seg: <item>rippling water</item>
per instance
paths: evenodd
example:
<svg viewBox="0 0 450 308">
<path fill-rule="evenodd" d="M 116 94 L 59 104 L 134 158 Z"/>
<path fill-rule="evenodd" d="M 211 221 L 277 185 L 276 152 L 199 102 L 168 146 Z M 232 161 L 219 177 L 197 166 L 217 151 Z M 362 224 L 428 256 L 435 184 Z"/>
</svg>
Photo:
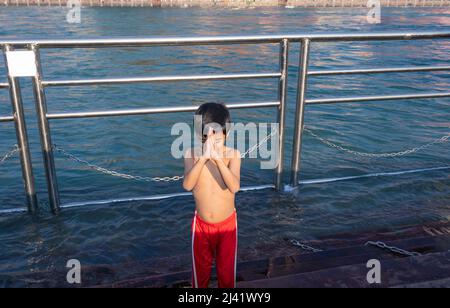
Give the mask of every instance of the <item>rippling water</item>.
<svg viewBox="0 0 450 308">
<path fill-rule="evenodd" d="M 0 273 L 59 268 L 70 258 L 78 258 L 83 264 L 116 263 L 189 254 L 189 225 L 193 212 L 194 203 L 191 197 L 117 205 L 70 209 L 55 217 L 48 214 L 44 179 L 30 82 L 24 79 L 22 83 L 38 189 L 42 210 L 38 218 L 23 214 L 0 216 Z M 449 169 L 430 172 L 307 185 L 289 193 L 277 193 L 270 190 L 237 194 L 237 206 L 239 214 L 241 257 L 256 252 L 275 254 L 268 247 L 275 247 L 286 238 L 310 239 L 345 232 L 363 232 L 385 228 L 395 229 L 408 225 L 450 219 L 450 185 Z M 298 9 L 208 10 L 107 8 L 82 10 L 82 23 L 76 26 L 65 23 L 65 10 L 58 8 L 0 8 L 0 38 L 75 38 L 133 36 L 176 36 L 318 32 L 425 31 L 450 29 L 448 9 L 383 9 L 381 25 L 365 24 L 365 11 L 360 9 Z M 256 46 L 159 47 L 147 48 L 64 50 L 44 50 L 42 55 L 44 75 L 50 80 L 115 77 L 274 71 L 278 66 L 278 46 L 269 44 Z M 368 152 L 393 152 L 421 145 L 449 133 L 450 115 L 449 98 L 306 107 L 306 125 L 324 137 L 356 150 Z M 56 121 L 51 123 L 54 142 L 84 159 L 117 171 L 148 176 L 170 176 L 182 173 L 182 161 L 170 157 L 171 125 L 180 121 L 192 121 L 190 114 Z M 231 81 L 168 84 L 124 85 L 48 89 L 46 93 L 50 112 L 101 110 L 158 106 L 198 105 L 208 101 L 240 102 L 276 100 L 276 81 Z M 449 41 L 365 42 L 312 44 L 311 67 L 315 69 L 429 65 L 448 65 Z M 332 149 L 307 134 L 304 140 L 301 179 L 325 178 L 450 165 L 448 143 L 436 144 L 425 151 L 403 157 L 374 159 L 360 158 Z M 342 96 L 392 94 L 427 91 L 448 91 L 450 83 L 446 72 L 311 78 L 308 96 L 312 98 Z M 146 184 L 110 177 L 87 170 L 58 156 L 56 161 L 61 197 L 64 203 L 107 198 L 136 196 L 182 191 L 180 183 L 162 183 Z M 23 207 L 25 202 L 17 157 L 0 166 L 0 209 Z M 290 54 L 286 169 L 290 163 L 299 46 L 292 43 Z M 273 176 L 269 170 L 259 170 L 257 160 L 245 160 L 242 172 L 242 186 L 271 183 Z M 231 111 L 234 121 L 275 121 L 275 110 L 259 110 Z M 0 155 L 15 143 L 12 124 L 0 124 Z M 0 96 L 0 116 L 10 113 L 8 97 L 6 92 Z M 4 64 L 0 62 L 0 76 L 4 76 Z"/>
</svg>

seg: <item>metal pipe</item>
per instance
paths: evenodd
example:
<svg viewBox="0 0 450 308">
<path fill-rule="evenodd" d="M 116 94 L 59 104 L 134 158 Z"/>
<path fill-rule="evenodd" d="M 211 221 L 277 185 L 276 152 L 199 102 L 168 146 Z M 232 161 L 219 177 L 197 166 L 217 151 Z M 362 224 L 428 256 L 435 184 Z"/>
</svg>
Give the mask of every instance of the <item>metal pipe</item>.
<svg viewBox="0 0 450 308">
<path fill-rule="evenodd" d="M 365 174 L 353 176 L 349 176 L 330 178 L 322 178 L 298 181 L 300 185 L 310 185 L 329 183 L 340 181 L 344 181 L 370 177 L 391 176 L 407 174 L 441 170 L 449 170 L 450 166 L 443 166 L 439 167 L 435 167 L 419 169 L 388 172 Z M 70 208 L 93 205 L 101 205 L 118 203 L 138 201 L 158 200 L 191 195 L 188 191 L 181 193 L 176 193 L 170 194 L 139 197 L 93 201 L 70 203 L 60 206 L 63 208 Z M 242 192 L 256 190 L 271 189 L 275 188 L 274 185 L 260 185 L 240 188 Z M 17 208 L 19 209 L 10 209 L 0 210 L 0 215 L 19 213 L 24 212 L 24 209 Z"/>
<path fill-rule="evenodd" d="M 432 71 L 445 71 L 450 70 L 450 66 L 424 66 L 422 67 L 396 67 L 390 68 L 368 69 L 360 69 L 338 70 L 329 70 L 309 71 L 308 74 L 310 76 L 318 76 L 335 75 L 358 74 L 369 74 L 384 73 L 405 72 L 409 72 Z"/>
<path fill-rule="evenodd" d="M 436 31 L 432 32 L 408 32 L 410 33 L 398 32 L 362 33 L 311 34 L 307 34 L 267 35 L 235 36 L 190 37 L 177 37 L 129 38 L 86 39 L 66 40 L 1 40 L 0 45 L 8 44 L 18 46 L 26 46 L 30 44 L 37 45 L 41 48 L 82 48 L 105 47 L 128 47 L 151 46 L 196 45 L 214 45 L 237 44 L 280 43 L 283 39 L 287 39 L 291 42 L 300 42 L 306 39 L 310 41 L 321 42 L 355 41 L 408 40 L 450 38 L 450 32 L 446 31 Z"/>
<path fill-rule="evenodd" d="M 438 167 L 424 168 L 419 169 L 405 170 L 400 171 L 382 172 L 365 174 L 352 176 L 348 176 L 329 178 L 321 178 L 317 179 L 303 180 L 299 181 L 299 184 L 303 185 L 316 184 L 333 183 L 332 182 L 352 180 L 364 178 L 376 177 L 389 176 L 401 175 L 408 174 L 426 172 L 431 171 L 446 170 L 450 170 L 450 166 L 442 166 Z"/>
<path fill-rule="evenodd" d="M 356 179 L 372 177 L 391 176 L 432 171 L 441 170 L 449 170 L 450 166 L 442 166 L 440 167 L 435 167 L 419 169 L 389 172 L 375 173 L 352 176 L 348 176 L 332 178 L 322 178 L 298 181 L 300 185 L 310 185 L 332 183 L 332 182 L 352 180 Z M 191 195 L 188 191 L 181 193 L 177 193 L 161 195 L 115 199 L 104 200 L 83 202 L 69 203 L 61 206 L 61 208 L 70 208 L 93 205 L 102 205 L 118 203 L 141 201 L 158 200 Z M 271 189 L 275 188 L 274 185 L 260 185 L 258 186 L 252 186 L 241 188 L 241 191 L 251 191 L 256 190 Z M 19 213 L 24 212 L 24 209 L 19 208 L 0 210 L 0 215 Z"/>
<path fill-rule="evenodd" d="M 0 83 L 0 88 L 8 88 L 9 86 L 9 84 L 7 83 Z"/>
<path fill-rule="evenodd" d="M 299 72 L 297 94 L 297 98 L 295 118 L 294 131 L 294 140 L 292 153 L 291 172 L 291 184 L 293 187 L 298 185 L 298 173 L 300 169 L 300 161 L 301 157 L 302 141 L 304 122 L 305 105 L 306 97 L 307 86 L 308 68 L 310 45 L 310 39 L 305 39 L 302 43 L 300 58 Z"/>
<path fill-rule="evenodd" d="M 82 118 L 105 117 L 121 116 L 144 115 L 151 114 L 168 113 L 189 112 L 193 112 L 197 110 L 199 106 L 186 106 L 182 107 L 161 107 L 138 109 L 107 111 L 79 112 L 71 113 L 47 114 L 47 119 L 67 119 Z M 237 109 L 263 107 L 276 107 L 280 105 L 280 102 L 264 102 L 260 103 L 252 103 L 230 104 L 225 105 L 230 109 Z"/>
<path fill-rule="evenodd" d="M 215 45 L 240 44 L 279 43 L 285 36 L 255 36 L 228 36 L 206 37 L 172 37 L 166 38 L 162 37 L 144 38 L 117 38 L 95 39 L 61 40 L 40 40 L 26 41 L 22 40 L 0 41 L 0 45 L 7 44 L 18 46 L 25 46 L 29 44 L 37 45 L 41 48 L 90 48 L 113 47 L 134 47 L 157 46 L 179 46 L 186 45 L 190 46 L 203 45 Z"/>
<path fill-rule="evenodd" d="M 8 116 L 6 117 L 0 117 L 0 122 L 10 122 L 14 121 L 14 117 Z"/>
<path fill-rule="evenodd" d="M 147 196 L 111 199 L 82 202 L 77 202 L 61 205 L 61 208 L 64 209 L 85 206 L 102 205 L 122 203 L 130 202 L 149 201 L 159 200 L 180 197 L 192 196 L 192 192 L 180 192 L 178 193 L 164 194 Z M 261 185 L 245 187 L 241 188 L 240 191 L 243 192 L 257 190 L 269 189 L 273 189 L 274 185 L 269 184 L 267 185 Z"/>
<path fill-rule="evenodd" d="M 211 75 L 182 76 L 168 76 L 148 77 L 126 78 L 104 79 L 76 80 L 47 81 L 41 81 L 42 85 L 46 87 L 53 86 L 78 86 L 89 85 L 112 84 L 144 83 L 159 82 L 169 82 L 192 81 L 224 80 L 256 79 L 269 78 L 279 78 L 281 73 L 261 73 L 259 74 L 233 74 Z"/>
<path fill-rule="evenodd" d="M 306 100 L 306 104 L 323 104 L 344 103 L 360 102 L 371 101 L 382 101 L 391 100 L 414 99 L 420 99 L 433 98 L 448 97 L 450 96 L 450 92 L 440 92 L 442 93 L 437 92 L 437 93 L 412 94 L 391 95 L 371 96 L 350 97 L 332 98 L 314 99 L 310 99 Z"/>
<path fill-rule="evenodd" d="M 288 39 L 284 39 L 280 46 L 280 70 L 281 74 L 279 82 L 278 91 L 279 91 L 278 96 L 280 103 L 278 107 L 278 117 L 277 121 L 279 124 L 279 133 L 278 158 L 278 163 L 275 174 L 275 187 L 279 192 L 282 188 L 283 173 L 284 155 L 284 142 L 285 136 L 284 132 L 285 124 L 286 102 L 287 98 L 287 91 L 288 69 L 289 43 Z"/>
<path fill-rule="evenodd" d="M 0 215 L 8 215 L 20 213 L 25 213 L 28 211 L 24 208 L 12 208 L 10 209 L 6 209 L 0 210 Z"/>
<path fill-rule="evenodd" d="M 29 46 L 29 48 L 34 54 L 37 74 L 33 78 L 33 87 L 39 126 L 42 152 L 48 192 L 50 208 L 55 215 L 60 211 L 60 202 L 58 186 L 53 151 L 53 144 L 52 142 L 50 128 L 48 120 L 46 116 L 47 112 L 47 109 L 44 89 L 41 84 L 42 76 L 42 71 L 40 63 L 40 55 L 38 47 L 34 45 Z"/>
<path fill-rule="evenodd" d="M 28 208 L 30 213 L 35 213 L 38 209 L 38 204 L 36 191 L 31 157 L 28 139 L 26 123 L 24 112 L 19 80 L 15 77 L 11 76 L 8 60 L 6 53 L 14 50 L 11 46 L 7 45 L 4 48 L 4 59 L 8 78 L 10 94 L 13 112 L 18 146 L 20 150 L 20 158 L 22 170 L 22 174 L 25 188 Z"/>
</svg>

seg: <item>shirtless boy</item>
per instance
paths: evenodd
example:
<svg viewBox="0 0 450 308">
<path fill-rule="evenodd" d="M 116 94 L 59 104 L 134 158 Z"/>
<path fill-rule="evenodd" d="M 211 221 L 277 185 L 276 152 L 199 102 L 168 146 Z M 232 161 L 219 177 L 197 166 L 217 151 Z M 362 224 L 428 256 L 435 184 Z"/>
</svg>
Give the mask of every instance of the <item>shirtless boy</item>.
<svg viewBox="0 0 450 308">
<path fill-rule="evenodd" d="M 235 206 L 235 194 L 240 190 L 240 174 L 241 160 L 239 151 L 225 146 L 225 140 L 229 132 L 227 124 L 231 123 L 230 114 L 226 106 L 216 103 L 206 103 L 199 107 L 195 115 L 202 120 L 202 131 L 200 136 L 202 140 L 202 148 L 189 149 L 185 154 L 185 168 L 183 188 L 192 192 L 197 206 L 192 224 L 192 284 L 194 288 L 208 288 L 212 265 L 215 258 L 219 288 L 234 288 L 236 283 L 237 237 L 237 216 Z"/>
</svg>

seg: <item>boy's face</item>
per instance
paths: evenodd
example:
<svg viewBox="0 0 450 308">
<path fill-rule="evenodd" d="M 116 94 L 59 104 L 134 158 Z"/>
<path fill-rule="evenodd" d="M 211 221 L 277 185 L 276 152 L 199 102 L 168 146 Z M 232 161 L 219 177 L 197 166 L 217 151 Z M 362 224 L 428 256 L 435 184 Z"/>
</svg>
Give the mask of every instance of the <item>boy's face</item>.
<svg viewBox="0 0 450 308">
<path fill-rule="evenodd" d="M 209 134 L 209 138 L 213 138 L 212 139 L 215 145 L 220 147 L 224 145 L 225 141 L 225 134 L 224 134 L 222 126 L 221 126 L 217 124 L 206 124 L 205 127 L 203 134 L 202 143 L 206 142 Z"/>
</svg>

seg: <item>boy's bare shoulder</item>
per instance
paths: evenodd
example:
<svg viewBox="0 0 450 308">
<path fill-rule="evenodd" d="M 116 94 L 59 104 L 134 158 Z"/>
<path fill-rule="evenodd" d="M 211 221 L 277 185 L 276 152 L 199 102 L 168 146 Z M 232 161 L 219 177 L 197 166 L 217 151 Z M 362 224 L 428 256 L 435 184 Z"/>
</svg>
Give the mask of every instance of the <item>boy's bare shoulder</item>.
<svg viewBox="0 0 450 308">
<path fill-rule="evenodd" d="M 226 147 L 226 157 L 233 159 L 240 159 L 241 157 L 241 152 L 237 149 L 229 147 Z"/>
</svg>

